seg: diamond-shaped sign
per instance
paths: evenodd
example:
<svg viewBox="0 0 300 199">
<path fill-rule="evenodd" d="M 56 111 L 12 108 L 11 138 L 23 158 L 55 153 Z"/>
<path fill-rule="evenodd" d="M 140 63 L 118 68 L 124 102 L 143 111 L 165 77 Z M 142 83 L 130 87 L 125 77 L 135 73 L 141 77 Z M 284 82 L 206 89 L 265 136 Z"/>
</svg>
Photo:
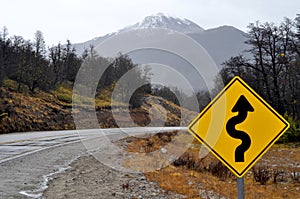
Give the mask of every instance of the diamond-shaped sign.
<svg viewBox="0 0 300 199">
<path fill-rule="evenodd" d="M 239 77 L 234 77 L 228 84 L 192 122 L 188 127 L 189 132 L 197 138 L 201 142 L 238 177 L 242 177 L 262 156 L 276 141 L 289 127 L 289 123 L 281 116 L 265 101 Z"/>
</svg>

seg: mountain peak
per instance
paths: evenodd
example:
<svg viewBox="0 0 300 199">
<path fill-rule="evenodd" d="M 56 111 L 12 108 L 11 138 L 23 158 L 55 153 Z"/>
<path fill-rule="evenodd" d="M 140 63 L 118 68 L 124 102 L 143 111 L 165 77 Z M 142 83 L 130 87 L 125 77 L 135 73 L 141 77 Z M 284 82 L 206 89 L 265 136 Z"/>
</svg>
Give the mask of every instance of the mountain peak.
<svg viewBox="0 0 300 199">
<path fill-rule="evenodd" d="M 168 16 L 162 13 L 158 13 L 154 15 L 147 16 L 141 21 L 133 25 L 132 25 L 120 30 L 119 32 L 131 30 L 141 29 L 152 28 L 165 28 L 177 31 L 183 33 L 187 34 L 190 33 L 198 33 L 203 31 L 204 29 L 199 26 L 195 23 L 187 19 L 181 19 L 176 17 Z"/>
</svg>

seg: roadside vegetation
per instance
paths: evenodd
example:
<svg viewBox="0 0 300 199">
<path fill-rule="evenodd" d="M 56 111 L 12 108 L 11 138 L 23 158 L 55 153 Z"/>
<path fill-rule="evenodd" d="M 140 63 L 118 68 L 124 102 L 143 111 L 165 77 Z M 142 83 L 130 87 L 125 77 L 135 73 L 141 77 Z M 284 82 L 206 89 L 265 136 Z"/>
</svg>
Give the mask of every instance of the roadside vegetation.
<svg viewBox="0 0 300 199">
<path fill-rule="evenodd" d="M 145 173 L 145 175 L 150 182 L 157 182 L 159 186 L 167 190 L 187 196 L 187 198 L 206 198 L 210 197 L 221 198 L 237 198 L 236 178 L 228 168 L 226 167 L 210 153 L 204 157 L 199 155 L 207 152 L 200 151 L 201 145 L 195 139 L 185 153 L 184 153 L 170 165 L 160 169 Z M 300 198 L 300 169 L 299 165 L 300 159 L 299 155 L 300 151 L 299 145 L 295 144 L 275 144 L 263 157 L 245 176 L 245 198 Z M 190 135 L 186 132 L 176 132 L 163 133 L 145 138 L 139 138 L 135 137 L 127 138 L 116 143 L 123 146 L 125 150 L 132 152 L 146 153 L 144 158 L 153 158 L 146 161 L 155 164 L 162 164 L 165 160 L 161 157 L 153 157 L 146 154 L 150 152 L 160 150 L 172 140 L 175 135 L 180 137 L 180 139 L 187 139 L 184 137 Z M 130 168 L 139 164 L 143 167 L 143 161 L 125 160 L 124 165 Z"/>
</svg>

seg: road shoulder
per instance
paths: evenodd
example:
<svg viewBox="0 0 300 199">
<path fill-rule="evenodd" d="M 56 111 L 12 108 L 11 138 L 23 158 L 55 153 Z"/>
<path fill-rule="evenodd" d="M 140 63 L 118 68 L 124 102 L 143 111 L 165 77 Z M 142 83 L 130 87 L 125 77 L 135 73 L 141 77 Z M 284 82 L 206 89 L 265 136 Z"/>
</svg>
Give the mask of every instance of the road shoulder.
<svg viewBox="0 0 300 199">
<path fill-rule="evenodd" d="M 183 196 L 170 192 L 166 191 L 158 186 L 155 182 L 148 182 L 143 174 L 131 173 L 126 173 L 115 170 L 102 164 L 92 156 L 84 156 L 73 162 L 68 170 L 54 177 L 54 179 L 50 181 L 49 186 L 46 190 L 43 195 L 44 198 L 70 198 L 74 199 L 85 198 L 161 198 L 159 199 L 183 198 Z"/>
</svg>

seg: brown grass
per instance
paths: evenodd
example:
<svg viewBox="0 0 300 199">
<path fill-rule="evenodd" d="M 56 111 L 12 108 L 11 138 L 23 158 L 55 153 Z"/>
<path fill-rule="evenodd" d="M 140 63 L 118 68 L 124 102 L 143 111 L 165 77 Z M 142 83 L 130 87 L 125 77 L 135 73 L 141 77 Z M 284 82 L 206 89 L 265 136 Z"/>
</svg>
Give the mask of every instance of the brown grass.
<svg viewBox="0 0 300 199">
<path fill-rule="evenodd" d="M 154 121 L 167 126 L 180 126 L 180 121 L 184 121 L 183 125 L 185 125 L 195 116 L 194 112 L 184 109 L 185 117 L 181 118 L 180 114 L 182 110 L 177 105 L 157 97 L 150 95 L 146 97 L 154 99 L 146 102 L 141 107 L 130 110 L 130 117 L 123 111 L 128 109 L 128 105 L 121 102 L 112 102 L 119 120 L 117 124 L 111 110 L 111 99 L 112 87 L 108 87 L 98 92 L 95 99 L 80 96 L 72 94 L 72 82 L 67 82 L 48 92 L 46 92 L 36 89 L 34 93 L 30 92 L 26 86 L 22 86 L 20 92 L 17 92 L 17 83 L 12 80 L 5 80 L 5 86 L 0 89 L 0 133 L 49 130 L 60 130 L 75 129 L 73 118 L 74 114 L 83 113 L 82 110 L 86 110 L 87 114 L 95 109 L 99 123 L 97 126 L 91 126 L 90 119 L 83 114 L 79 120 L 81 127 L 90 128 L 98 128 L 100 124 L 102 128 L 122 127 L 145 126 L 150 123 L 149 110 L 154 110 L 160 114 L 163 108 L 167 110 L 167 121 L 164 121 L 165 118 L 155 117 L 152 118 Z M 72 99 L 74 96 L 76 108 L 72 110 Z M 151 102 L 157 102 L 162 106 L 157 106 Z"/>
<path fill-rule="evenodd" d="M 209 193 L 213 193 L 215 197 L 223 196 L 227 198 L 237 198 L 237 188 L 236 179 L 230 172 L 225 175 L 223 174 L 230 170 L 224 167 L 220 167 L 217 159 L 210 154 L 204 158 L 199 158 L 199 145 L 195 142 L 191 146 L 174 164 L 155 171 L 144 173 L 149 181 L 157 182 L 159 186 L 167 190 L 179 193 L 184 195 L 188 198 L 202 198 Z M 249 199 L 260 198 L 300 198 L 300 148 L 293 145 L 274 145 L 255 166 L 255 171 L 267 170 L 269 178 L 263 186 L 261 182 L 254 180 L 253 170 L 250 170 L 245 176 L 245 198 Z M 165 145 L 165 141 L 162 139 L 163 135 L 156 135 L 146 138 L 140 138 L 131 140 L 126 149 L 135 152 L 145 152 L 144 148 L 147 144 L 147 142 L 156 140 L 151 151 L 158 150 L 163 145 Z M 223 172 L 218 172 L 219 169 Z"/>
</svg>

